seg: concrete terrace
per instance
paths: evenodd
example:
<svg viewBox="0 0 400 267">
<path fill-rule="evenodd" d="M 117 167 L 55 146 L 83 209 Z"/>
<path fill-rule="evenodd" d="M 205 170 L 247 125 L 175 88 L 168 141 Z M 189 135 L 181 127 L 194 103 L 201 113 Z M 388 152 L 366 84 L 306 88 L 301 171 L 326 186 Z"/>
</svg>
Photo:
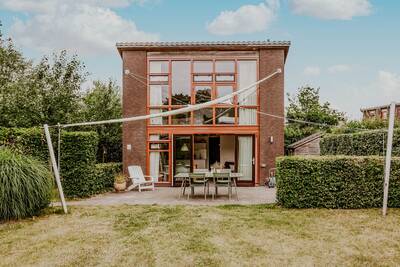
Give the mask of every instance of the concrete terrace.
<svg viewBox="0 0 400 267">
<path fill-rule="evenodd" d="M 271 204 L 276 202 L 276 189 L 269 189 L 261 186 L 259 187 L 239 187 L 238 192 L 239 200 L 237 200 L 234 193 L 231 200 L 228 199 L 226 188 L 219 189 L 219 195 L 217 199 L 212 200 L 211 195 L 204 201 L 204 195 L 201 194 L 201 190 L 197 188 L 195 197 L 188 200 L 186 196 L 181 198 L 179 196 L 180 188 L 164 187 L 156 187 L 155 191 L 145 191 L 141 192 L 135 191 L 117 193 L 113 192 L 98 195 L 87 199 L 76 201 L 68 201 L 67 204 L 72 205 L 93 206 L 97 205 L 101 206 L 126 204 L 131 205 L 208 205 L 214 205 L 237 204 L 241 205 L 260 204 Z"/>
</svg>

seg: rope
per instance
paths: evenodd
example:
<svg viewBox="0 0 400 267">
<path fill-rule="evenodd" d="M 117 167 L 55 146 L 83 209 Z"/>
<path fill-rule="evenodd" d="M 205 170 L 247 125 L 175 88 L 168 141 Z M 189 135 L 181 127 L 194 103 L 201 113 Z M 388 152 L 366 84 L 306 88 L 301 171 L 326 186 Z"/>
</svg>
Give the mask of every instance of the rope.
<svg viewBox="0 0 400 267">
<path fill-rule="evenodd" d="M 113 119 L 109 120 L 86 122 L 67 124 L 60 125 L 64 128 L 76 126 L 83 126 L 104 124 L 117 123 L 133 121 L 144 120 L 159 117 L 163 117 L 185 113 L 192 111 L 198 110 L 218 104 L 222 103 L 232 98 L 237 95 L 241 94 L 255 87 L 259 84 L 269 79 L 282 72 L 281 68 L 276 70 L 276 71 L 254 83 L 246 87 L 231 93 L 227 95 L 204 103 L 193 105 L 189 105 L 185 107 L 165 112 L 145 115 L 127 118 Z"/>
</svg>

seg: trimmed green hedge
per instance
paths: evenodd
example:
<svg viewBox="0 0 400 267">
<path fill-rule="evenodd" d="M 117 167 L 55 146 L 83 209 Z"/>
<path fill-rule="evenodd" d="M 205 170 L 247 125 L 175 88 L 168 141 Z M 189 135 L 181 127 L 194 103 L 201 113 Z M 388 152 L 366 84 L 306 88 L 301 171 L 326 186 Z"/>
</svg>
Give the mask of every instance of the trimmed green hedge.
<svg viewBox="0 0 400 267">
<path fill-rule="evenodd" d="M 101 164 L 96 164 L 95 169 L 96 167 L 95 174 L 99 192 L 108 190 L 108 189 L 113 187 L 114 181 L 114 179 L 117 174 L 122 172 L 122 163 L 99 163 Z"/>
<path fill-rule="evenodd" d="M 384 157 L 360 157 L 338 156 L 328 156 L 324 157 L 282 157 L 277 159 L 277 195 L 278 201 L 283 207 L 292 208 L 366 208 L 381 207 L 383 198 L 384 161 Z M 392 164 L 392 170 L 390 179 L 388 207 L 400 207 L 400 158 L 394 158 Z"/>
<path fill-rule="evenodd" d="M 44 162 L 48 162 L 48 152 L 47 145 L 43 129 L 37 128 L 0 128 L 0 146 L 5 146 L 13 150 L 23 154 L 32 156 Z"/>
<path fill-rule="evenodd" d="M 336 134 L 327 135 L 322 138 L 320 142 L 321 155 L 344 155 L 367 156 L 375 155 L 380 156 L 384 155 L 386 149 L 387 135 L 387 131 L 378 130 L 374 131 L 363 132 L 348 134 Z M 394 133 L 393 144 L 393 156 L 400 156 L 400 129 L 396 129 Z"/>
<path fill-rule="evenodd" d="M 96 132 L 63 132 L 61 138 L 61 165 L 60 170 L 64 192 L 69 197 L 87 197 L 97 193 L 99 186 L 96 180 L 95 170 L 98 136 Z"/>
<path fill-rule="evenodd" d="M 73 132 L 63 131 L 61 138 L 61 167 L 60 172 L 65 195 L 69 197 L 87 197 L 104 191 L 113 186 L 114 174 L 120 172 L 122 168 L 120 163 L 100 164 L 96 166 L 96 160 L 98 145 L 98 136 L 96 132 Z M 39 128 L 0 128 L 0 146 L 4 146 L 22 154 L 32 156 L 43 162 L 48 163 L 49 157 L 47 145 L 43 129 Z M 53 145 L 57 158 L 57 137 L 56 132 L 51 128 Z"/>
</svg>

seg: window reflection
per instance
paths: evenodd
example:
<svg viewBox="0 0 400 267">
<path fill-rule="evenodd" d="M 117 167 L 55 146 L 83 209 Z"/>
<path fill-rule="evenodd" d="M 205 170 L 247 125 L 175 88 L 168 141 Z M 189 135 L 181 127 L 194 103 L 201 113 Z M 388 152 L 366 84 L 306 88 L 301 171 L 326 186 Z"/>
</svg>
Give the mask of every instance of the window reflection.
<svg viewBox="0 0 400 267">
<path fill-rule="evenodd" d="M 191 100 L 191 84 L 190 61 L 172 61 L 172 95 L 171 99 L 173 105 L 181 105 L 190 104 Z"/>
<path fill-rule="evenodd" d="M 211 99 L 212 90 L 211 86 L 195 86 L 195 96 L 196 104 L 198 104 L 210 101 Z"/>
<path fill-rule="evenodd" d="M 194 61 L 193 64 L 193 72 L 196 73 L 212 73 L 213 71 L 213 62 L 211 61 Z"/>
<path fill-rule="evenodd" d="M 198 125 L 202 125 L 213 124 L 213 112 L 212 108 L 205 108 L 203 109 L 194 111 L 194 124 Z"/>
</svg>

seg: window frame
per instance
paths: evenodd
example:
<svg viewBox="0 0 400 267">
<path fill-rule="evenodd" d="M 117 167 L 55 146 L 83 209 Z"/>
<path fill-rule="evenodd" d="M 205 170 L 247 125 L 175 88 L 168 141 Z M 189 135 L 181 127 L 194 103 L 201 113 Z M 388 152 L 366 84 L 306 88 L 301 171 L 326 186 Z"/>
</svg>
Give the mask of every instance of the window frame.
<svg viewBox="0 0 400 267">
<path fill-rule="evenodd" d="M 156 84 L 153 82 L 148 82 L 147 95 L 147 104 L 146 106 L 147 114 L 150 114 L 150 109 L 157 108 L 162 108 L 169 111 L 187 106 L 188 105 L 173 105 L 172 100 L 172 61 L 190 61 L 190 70 L 191 80 L 190 99 L 191 97 L 190 105 L 196 104 L 196 92 L 195 88 L 198 86 L 207 86 L 211 87 L 211 100 L 217 99 L 217 86 L 232 86 L 234 93 L 237 89 L 238 85 L 238 61 L 254 61 L 256 65 L 256 70 L 259 69 L 259 58 L 256 56 L 195 56 L 182 57 L 176 56 L 164 57 L 152 56 L 147 58 L 148 73 L 147 71 L 148 81 L 151 75 L 155 75 L 157 73 L 150 73 L 150 62 L 155 61 L 169 61 L 168 73 L 161 74 L 168 76 L 168 82 L 156 83 L 159 84 L 168 85 L 168 105 L 164 105 L 161 107 L 150 106 L 150 85 Z M 191 112 L 189 122 L 188 124 L 172 124 L 172 116 L 168 116 L 168 124 L 160 125 L 151 125 L 149 119 L 147 125 L 151 127 L 155 127 L 159 126 L 166 127 L 195 127 L 204 126 L 209 127 L 211 126 L 216 127 L 227 126 L 231 127 L 254 126 L 259 126 L 259 116 L 260 104 L 259 85 L 257 88 L 256 105 L 239 105 L 237 95 L 233 99 L 233 104 L 222 103 L 211 106 L 213 117 L 213 124 L 195 124 L 194 111 Z M 256 123 L 251 125 L 239 125 L 239 108 L 253 108 L 257 110 Z M 234 124 L 217 124 L 216 111 L 217 108 L 234 108 L 235 120 Z M 199 61 L 208 61 L 212 62 L 212 73 L 204 72 L 194 72 L 194 64 Z M 234 62 L 234 72 L 216 72 L 216 62 L 220 62 L 223 61 L 230 61 Z M 213 79 L 209 82 L 200 81 L 195 83 L 194 78 L 195 75 L 211 75 Z M 233 81 L 216 81 L 216 75 L 233 75 Z M 256 77 L 259 79 L 259 72 L 257 70 Z"/>
</svg>

